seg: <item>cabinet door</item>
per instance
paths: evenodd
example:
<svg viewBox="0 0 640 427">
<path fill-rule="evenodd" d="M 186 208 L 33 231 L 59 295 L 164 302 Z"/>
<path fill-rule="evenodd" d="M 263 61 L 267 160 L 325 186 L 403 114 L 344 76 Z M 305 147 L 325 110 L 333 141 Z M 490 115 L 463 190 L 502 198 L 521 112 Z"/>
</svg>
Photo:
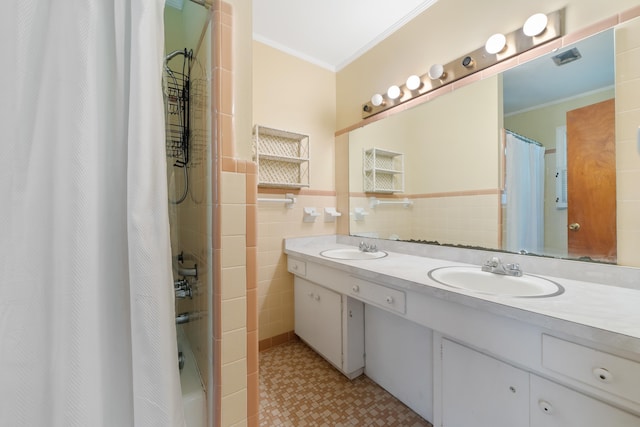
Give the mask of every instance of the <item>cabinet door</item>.
<svg viewBox="0 0 640 427">
<path fill-rule="evenodd" d="M 341 295 L 335 292 L 296 276 L 294 280 L 295 320 L 295 333 L 336 367 L 342 370 L 342 318 Z"/>
<path fill-rule="evenodd" d="M 433 420 L 433 339 L 431 330 L 394 314 L 371 305 L 365 305 L 365 323 L 366 375 L 424 418 L 428 420 Z"/>
<path fill-rule="evenodd" d="M 510 365 L 443 338 L 442 348 L 442 427 L 525 427 L 529 425 L 529 374 Z"/>
<path fill-rule="evenodd" d="M 531 427 L 601 427 L 605 426 L 618 427 L 640 427 L 640 418 L 613 407 L 560 385 L 531 374 Z"/>
</svg>

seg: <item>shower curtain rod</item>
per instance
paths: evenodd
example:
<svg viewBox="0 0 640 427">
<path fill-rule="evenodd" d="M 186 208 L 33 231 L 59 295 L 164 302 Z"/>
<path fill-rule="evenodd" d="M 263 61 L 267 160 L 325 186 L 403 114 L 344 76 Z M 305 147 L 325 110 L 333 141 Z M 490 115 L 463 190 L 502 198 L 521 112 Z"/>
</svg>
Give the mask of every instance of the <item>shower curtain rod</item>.
<svg viewBox="0 0 640 427">
<path fill-rule="evenodd" d="M 209 1 L 205 0 L 189 0 L 192 2 L 202 6 L 208 9 L 210 8 L 212 4 Z"/>
<path fill-rule="evenodd" d="M 504 130 L 525 142 L 536 145 L 541 147 L 545 146 L 541 143 L 532 139 L 526 137 L 510 130 L 506 129 Z"/>
</svg>

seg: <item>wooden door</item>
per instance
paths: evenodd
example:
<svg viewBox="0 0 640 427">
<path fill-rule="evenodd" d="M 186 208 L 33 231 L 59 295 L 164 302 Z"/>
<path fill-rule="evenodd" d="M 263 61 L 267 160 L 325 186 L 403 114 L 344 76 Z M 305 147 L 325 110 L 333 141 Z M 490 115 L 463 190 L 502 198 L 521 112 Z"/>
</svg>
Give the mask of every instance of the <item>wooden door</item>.
<svg viewBox="0 0 640 427">
<path fill-rule="evenodd" d="M 582 257 L 587 256 L 595 260 L 616 262 L 617 247 L 616 230 L 616 181 L 615 158 L 615 111 L 614 100 L 612 99 L 567 112 L 567 167 L 568 209 L 567 213 L 568 225 L 568 252 L 570 257 Z"/>
</svg>

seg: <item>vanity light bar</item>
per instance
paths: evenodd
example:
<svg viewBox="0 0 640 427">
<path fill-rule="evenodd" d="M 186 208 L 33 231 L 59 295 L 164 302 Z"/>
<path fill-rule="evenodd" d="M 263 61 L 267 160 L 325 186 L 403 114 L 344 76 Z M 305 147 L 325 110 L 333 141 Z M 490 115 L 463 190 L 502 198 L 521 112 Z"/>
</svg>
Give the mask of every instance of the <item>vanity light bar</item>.
<svg viewBox="0 0 640 427">
<path fill-rule="evenodd" d="M 524 27 L 504 35 L 500 34 L 500 42 L 504 36 L 504 46 L 496 53 L 489 53 L 484 45 L 470 53 L 444 65 L 434 64 L 427 73 L 419 77 L 420 85 L 415 82 L 415 76 L 411 76 L 412 81 L 398 86 L 391 86 L 395 89 L 389 95 L 375 94 L 371 100 L 362 105 L 362 117 L 366 118 L 427 93 L 512 57 L 562 36 L 564 29 L 564 8 L 545 15 L 547 18 L 546 27 L 541 30 L 537 28 L 531 30 L 530 18 L 525 25 L 529 34 L 538 33 L 537 35 L 529 36 L 525 34 Z M 400 89 L 400 94 L 395 90 L 396 87 Z M 394 99 L 390 95 L 397 95 Z M 537 22 L 540 22 L 539 15 Z"/>
</svg>

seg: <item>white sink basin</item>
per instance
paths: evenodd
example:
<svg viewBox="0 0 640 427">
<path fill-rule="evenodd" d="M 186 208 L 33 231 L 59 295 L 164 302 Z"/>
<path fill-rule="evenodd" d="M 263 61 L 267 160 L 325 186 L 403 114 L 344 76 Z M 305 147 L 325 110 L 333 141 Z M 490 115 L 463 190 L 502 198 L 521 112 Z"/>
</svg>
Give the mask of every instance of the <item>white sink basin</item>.
<svg viewBox="0 0 640 427">
<path fill-rule="evenodd" d="M 356 248 L 341 248 L 339 249 L 333 249 L 322 251 L 320 255 L 328 258 L 346 260 L 360 260 L 377 259 L 385 257 L 389 254 L 383 251 L 369 252 L 363 252 Z"/>
<path fill-rule="evenodd" d="M 428 274 L 430 278 L 444 285 L 456 288 L 484 294 L 531 298 L 550 297 L 562 294 L 565 290 L 561 285 L 545 278 L 526 274 L 520 277 L 503 275 L 482 271 L 480 267 L 451 266 L 432 269 Z"/>
</svg>

